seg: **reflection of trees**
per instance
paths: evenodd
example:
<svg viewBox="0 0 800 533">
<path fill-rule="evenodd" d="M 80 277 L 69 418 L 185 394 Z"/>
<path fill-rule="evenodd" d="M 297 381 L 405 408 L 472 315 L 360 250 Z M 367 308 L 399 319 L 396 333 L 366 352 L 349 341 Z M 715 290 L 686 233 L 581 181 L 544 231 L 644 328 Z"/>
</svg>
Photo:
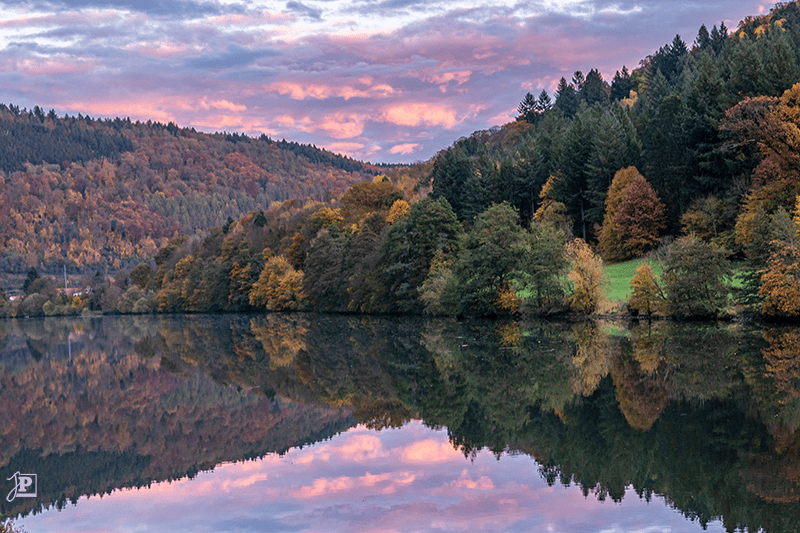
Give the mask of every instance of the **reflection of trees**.
<svg viewBox="0 0 800 533">
<path fill-rule="evenodd" d="M 611 321 L 568 323 L 360 317 L 299 314 L 273 314 L 262 316 L 205 316 L 91 320 L 31 322 L 31 337 L 15 321 L 0 324 L 0 337 L 7 346 L 0 362 L 0 429 L 5 440 L 19 444 L 0 459 L 13 462 L 31 449 L 63 454 L 62 471 L 77 468 L 78 452 L 118 455 L 92 456 L 115 467 L 122 484 L 135 482 L 141 472 L 187 473 L 188 462 L 205 469 L 221 456 L 240 456 L 325 437 L 355 420 L 374 428 L 397 427 L 410 418 L 420 418 L 432 427 L 446 427 L 453 445 L 468 455 L 480 449 L 521 451 L 537 458 L 547 481 L 578 484 L 585 492 L 619 500 L 630 485 L 644 498 L 659 493 L 686 515 L 704 523 L 722 516 L 726 527 L 788 531 L 800 525 L 800 510 L 780 502 L 795 502 L 800 480 L 797 357 L 800 333 L 790 328 L 770 328 L 761 335 L 753 326 L 734 324 L 657 322 L 628 325 Z M 18 397 L 5 391 L 25 383 L 38 392 Z M 8 414 L 21 410 L 34 421 L 29 429 Z M 62 342 L 72 332 L 74 357 L 70 362 Z M 56 418 L 47 403 L 50 392 L 60 398 Z M 30 343 L 42 354 L 38 362 L 31 356 Z M 113 486 L 110 475 L 99 487 Z M 231 427 L 243 437 L 230 439 Z M 37 441 L 37 434 L 56 436 Z"/>
<path fill-rule="evenodd" d="M 269 359 L 270 368 L 274 370 L 278 367 L 285 367 L 291 365 L 299 352 L 306 349 L 304 339 L 308 330 L 302 325 L 304 321 L 300 320 L 288 320 L 281 316 L 273 314 L 268 314 L 251 319 L 250 326 L 254 335 L 261 343 L 265 352 Z"/>
<path fill-rule="evenodd" d="M 194 351 L 219 349 L 226 338 L 200 316 L 198 328 L 187 326 L 188 321 L 137 317 L 142 319 L 56 319 L 3 323 L 7 347 L 0 355 L 0 471 L 7 479 L 15 470 L 25 470 L 34 465 L 38 474 L 48 481 L 37 501 L 15 500 L 11 505 L 1 501 L 0 511 L 9 516 L 29 511 L 33 505 L 61 505 L 84 494 L 102 494 L 119 487 L 146 485 L 156 480 L 180 478 L 214 466 L 221 462 L 251 458 L 327 437 L 352 423 L 347 411 L 289 404 L 250 393 L 240 387 L 220 385 L 191 367 L 203 359 Z M 146 344 L 149 357 L 140 357 L 136 352 Z M 158 361 L 175 370 L 177 374 L 165 372 Z M 35 343 L 38 355 L 28 347 Z"/>
<path fill-rule="evenodd" d="M 605 324 L 592 321 L 587 321 L 571 327 L 575 345 L 575 354 L 573 358 L 573 364 L 577 370 L 573 380 L 572 390 L 577 394 L 588 396 L 594 392 L 602 378 L 609 374 L 613 353 L 611 342 L 608 334 L 605 330 Z"/>
<path fill-rule="evenodd" d="M 630 426 L 641 431 L 648 431 L 669 403 L 670 389 L 668 366 L 662 350 L 665 342 L 663 330 L 648 322 L 631 329 L 631 354 L 621 352 L 615 359 L 611 373 L 615 389 L 615 396 L 621 411 Z"/>
</svg>

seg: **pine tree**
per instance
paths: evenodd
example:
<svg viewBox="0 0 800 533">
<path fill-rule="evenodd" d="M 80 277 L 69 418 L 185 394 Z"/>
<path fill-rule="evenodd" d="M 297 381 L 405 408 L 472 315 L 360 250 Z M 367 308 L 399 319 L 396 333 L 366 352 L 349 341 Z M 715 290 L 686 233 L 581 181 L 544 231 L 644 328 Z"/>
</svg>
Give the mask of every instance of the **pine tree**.
<svg viewBox="0 0 800 533">
<path fill-rule="evenodd" d="M 540 113 L 544 113 L 546 111 L 552 108 L 553 104 L 551 99 L 547 91 L 543 89 L 538 98 L 536 102 L 536 108 Z"/>
<path fill-rule="evenodd" d="M 704 23 L 699 29 L 698 34 L 696 38 L 695 43 L 698 48 L 703 51 L 708 51 L 712 49 L 712 43 L 710 35 L 708 30 Z"/>
<path fill-rule="evenodd" d="M 612 101 L 622 100 L 630 97 L 630 93 L 634 90 L 635 85 L 626 66 L 623 65 L 622 71 L 617 71 L 612 81 L 610 92 L 610 97 Z"/>
<path fill-rule="evenodd" d="M 582 99 L 590 106 L 596 104 L 605 105 L 608 101 L 608 97 L 607 86 L 598 70 L 594 69 L 591 69 L 583 84 L 581 92 Z"/>
<path fill-rule="evenodd" d="M 560 110 L 565 116 L 570 118 L 574 117 L 577 112 L 579 103 L 579 98 L 574 85 L 567 83 L 566 79 L 562 77 L 559 82 L 555 95 L 555 107 Z"/>
<path fill-rule="evenodd" d="M 528 91 L 518 107 L 518 114 L 517 120 L 524 120 L 530 123 L 533 123 L 538 112 L 538 103 L 534 96 Z"/>
</svg>

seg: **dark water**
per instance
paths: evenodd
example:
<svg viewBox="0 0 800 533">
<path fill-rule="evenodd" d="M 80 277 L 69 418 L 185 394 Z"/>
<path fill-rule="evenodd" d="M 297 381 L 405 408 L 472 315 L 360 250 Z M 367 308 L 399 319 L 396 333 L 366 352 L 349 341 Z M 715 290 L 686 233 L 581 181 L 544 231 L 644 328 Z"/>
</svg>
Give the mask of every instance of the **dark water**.
<svg viewBox="0 0 800 533">
<path fill-rule="evenodd" d="M 800 520 L 800 328 L 741 324 L 588 322 L 474 322 L 412 319 L 298 315 L 139 317 L 0 321 L 0 511 L 30 531 L 703 531 L 799 531 Z M 14 473 L 36 475 L 36 496 L 12 498 Z"/>
</svg>

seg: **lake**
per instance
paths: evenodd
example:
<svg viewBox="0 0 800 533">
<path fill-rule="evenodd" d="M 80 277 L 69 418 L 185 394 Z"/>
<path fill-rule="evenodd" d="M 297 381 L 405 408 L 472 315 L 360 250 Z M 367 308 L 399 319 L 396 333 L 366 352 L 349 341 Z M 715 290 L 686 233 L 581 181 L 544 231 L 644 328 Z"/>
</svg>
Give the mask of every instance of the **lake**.
<svg viewBox="0 0 800 533">
<path fill-rule="evenodd" d="M 475 321 L 296 314 L 214 316 L 59 318 L 0 321 L 0 512 L 30 533 L 164 531 L 210 532 L 279 531 L 502 531 L 609 532 L 744 531 L 789 532 L 800 528 L 800 328 L 734 323 L 591 321 Z"/>
</svg>

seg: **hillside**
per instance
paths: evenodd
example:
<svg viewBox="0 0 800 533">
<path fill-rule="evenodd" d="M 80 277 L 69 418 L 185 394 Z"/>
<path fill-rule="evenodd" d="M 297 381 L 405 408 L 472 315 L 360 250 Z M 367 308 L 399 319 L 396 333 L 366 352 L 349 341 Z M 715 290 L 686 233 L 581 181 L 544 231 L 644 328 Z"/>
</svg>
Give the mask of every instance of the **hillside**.
<svg viewBox="0 0 800 533">
<path fill-rule="evenodd" d="M 0 104 L 0 272 L 23 274 L 31 265 L 52 273 L 66 265 L 69 272 L 115 269 L 150 258 L 168 239 L 179 234 L 193 234 L 241 217 L 287 199 L 322 200 L 338 194 L 355 183 L 373 178 L 379 168 L 306 145 L 233 134 L 205 134 L 171 124 L 132 122 L 128 119 L 97 120 L 86 117 L 57 117 L 53 111 L 47 114 L 37 107 L 30 111 Z"/>
</svg>

